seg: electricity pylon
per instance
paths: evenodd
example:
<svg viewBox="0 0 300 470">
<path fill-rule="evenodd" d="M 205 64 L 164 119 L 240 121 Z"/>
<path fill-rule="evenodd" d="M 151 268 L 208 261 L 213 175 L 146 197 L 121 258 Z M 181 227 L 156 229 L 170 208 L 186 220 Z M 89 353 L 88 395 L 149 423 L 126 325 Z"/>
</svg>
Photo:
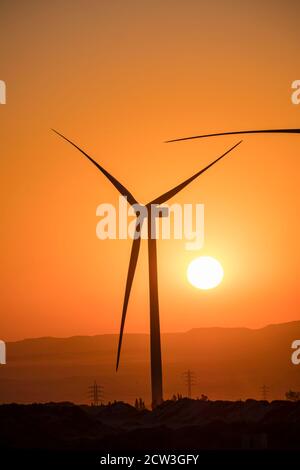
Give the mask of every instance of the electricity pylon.
<svg viewBox="0 0 300 470">
<path fill-rule="evenodd" d="M 94 381 L 94 384 L 90 386 L 89 387 L 89 397 L 91 401 L 91 405 L 94 406 L 99 406 L 99 404 L 102 404 L 103 394 L 103 387 L 99 385 L 98 385 L 96 381 Z"/>
<path fill-rule="evenodd" d="M 188 394 L 187 393 L 188 398 L 192 398 L 192 386 L 196 384 L 195 379 L 195 373 L 188 369 L 187 371 L 183 373 L 184 379 L 187 386 L 187 390 Z"/>
<path fill-rule="evenodd" d="M 268 395 L 270 391 L 270 389 L 267 385 L 264 384 L 260 387 L 260 391 L 262 396 L 262 400 L 266 401 L 268 399 Z"/>
</svg>

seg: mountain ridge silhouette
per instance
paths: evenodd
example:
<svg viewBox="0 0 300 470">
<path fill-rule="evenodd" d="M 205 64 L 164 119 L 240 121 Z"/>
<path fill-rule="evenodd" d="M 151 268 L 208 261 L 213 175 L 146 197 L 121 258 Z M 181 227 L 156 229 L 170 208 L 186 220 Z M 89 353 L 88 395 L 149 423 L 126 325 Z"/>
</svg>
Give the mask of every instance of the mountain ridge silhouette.
<svg viewBox="0 0 300 470">
<path fill-rule="evenodd" d="M 149 334 L 124 334 L 124 347 L 120 370 L 116 373 L 114 369 L 118 334 L 110 334 L 64 338 L 49 337 L 29 339 L 7 343 L 7 365 L 0 367 L 0 401 L 7 403 L 14 401 L 22 403 L 56 401 L 72 401 L 76 403 L 86 402 L 87 389 L 95 380 L 104 387 L 105 401 L 121 400 L 133 403 L 136 397 L 141 396 L 149 404 Z M 260 398 L 260 387 L 264 384 L 270 387 L 270 399 L 283 399 L 285 394 L 289 389 L 300 390 L 300 365 L 296 366 L 291 363 L 291 345 L 294 340 L 300 338 L 300 321 L 269 325 L 259 329 L 213 327 L 195 328 L 183 333 L 163 333 L 163 349 L 165 398 L 170 398 L 173 394 L 178 392 L 184 395 L 186 391 L 182 373 L 189 368 L 196 373 L 197 383 L 193 389 L 193 397 L 199 396 L 203 393 L 214 399 L 235 400 L 241 398 Z"/>
</svg>

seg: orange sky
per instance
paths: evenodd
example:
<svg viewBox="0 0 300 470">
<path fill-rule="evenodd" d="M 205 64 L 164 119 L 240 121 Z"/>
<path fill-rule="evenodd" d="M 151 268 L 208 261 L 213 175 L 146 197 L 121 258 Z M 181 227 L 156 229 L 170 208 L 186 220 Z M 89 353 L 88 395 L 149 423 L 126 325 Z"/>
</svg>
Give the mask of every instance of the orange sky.
<svg viewBox="0 0 300 470">
<path fill-rule="evenodd" d="M 7 84 L 7 104 L 0 107 L 1 189 L 1 305 L 0 338 L 6 340 L 48 335 L 63 336 L 118 332 L 131 241 L 101 241 L 96 238 L 96 206 L 102 202 L 118 203 L 118 194 L 108 181 L 74 149 L 49 131 L 52 126 L 79 144 L 132 191 L 142 204 L 190 176 L 239 140 L 234 136 L 164 145 L 166 139 L 201 133 L 258 128 L 300 127 L 300 107 L 291 104 L 291 82 L 299 77 L 299 6 L 298 2 L 182 1 L 73 1 L 23 2 L 2 0 L 0 7 L 0 78 Z M 242 146 L 169 202 L 205 204 L 205 247 L 199 252 L 186 252 L 184 241 L 160 241 L 158 245 L 159 279 L 162 331 L 182 331 L 201 326 L 256 326 L 299 319 L 299 170 L 300 136 L 245 136 Z M 144 241 L 128 313 L 126 332 L 147 332 L 149 327 L 146 245 Z M 185 281 L 188 261 L 202 254 L 214 256 L 224 265 L 224 282 L 217 288 L 206 292 L 195 289 Z"/>
</svg>

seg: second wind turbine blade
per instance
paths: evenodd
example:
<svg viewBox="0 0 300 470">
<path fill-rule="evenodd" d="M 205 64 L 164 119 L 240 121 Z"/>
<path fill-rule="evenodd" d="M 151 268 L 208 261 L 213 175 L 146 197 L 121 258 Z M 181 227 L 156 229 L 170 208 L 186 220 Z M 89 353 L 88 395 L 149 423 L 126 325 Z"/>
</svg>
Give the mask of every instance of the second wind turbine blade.
<svg viewBox="0 0 300 470">
<path fill-rule="evenodd" d="M 129 265 L 126 284 L 122 313 L 119 338 L 117 355 L 116 370 L 118 370 L 119 363 L 122 344 L 123 334 L 126 317 L 128 304 L 132 285 L 137 264 L 140 246 L 140 240 L 141 242 L 140 236 L 133 240 Z M 140 224 L 137 224 L 136 229 L 136 234 L 140 229 Z"/>
<path fill-rule="evenodd" d="M 168 191 L 159 197 L 150 202 L 148 205 L 155 204 L 159 205 L 162 204 L 174 196 L 180 191 L 183 189 L 195 179 L 224 157 L 238 146 L 240 145 L 242 141 L 239 141 L 239 142 L 229 149 L 215 160 L 205 167 L 189 178 L 182 183 L 178 185 L 174 188 Z"/>
<path fill-rule="evenodd" d="M 169 143 L 190 140 L 204 138 L 212 137 L 229 135 L 252 134 L 300 134 L 300 129 L 294 128 L 290 129 L 274 129 L 252 130 L 245 130 L 237 131 L 223 132 L 207 134 L 197 135 L 185 137 L 178 138 L 165 141 L 165 143 Z"/>
</svg>

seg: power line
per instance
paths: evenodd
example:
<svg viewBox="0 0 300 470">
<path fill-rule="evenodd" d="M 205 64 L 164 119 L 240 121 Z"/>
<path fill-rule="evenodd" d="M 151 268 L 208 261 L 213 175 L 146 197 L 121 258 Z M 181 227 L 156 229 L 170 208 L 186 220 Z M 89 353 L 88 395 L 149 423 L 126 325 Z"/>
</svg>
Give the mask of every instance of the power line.
<svg viewBox="0 0 300 470">
<path fill-rule="evenodd" d="M 89 397 L 91 401 L 91 405 L 94 406 L 99 406 L 99 404 L 102 404 L 103 396 L 103 387 L 99 385 L 98 385 L 96 381 L 94 381 L 94 384 L 88 387 L 89 391 Z"/>
<path fill-rule="evenodd" d="M 188 369 L 187 371 L 183 373 L 185 384 L 186 382 L 187 388 L 187 394 L 188 398 L 192 398 L 192 386 L 196 384 L 195 379 L 195 373 Z"/>
</svg>

